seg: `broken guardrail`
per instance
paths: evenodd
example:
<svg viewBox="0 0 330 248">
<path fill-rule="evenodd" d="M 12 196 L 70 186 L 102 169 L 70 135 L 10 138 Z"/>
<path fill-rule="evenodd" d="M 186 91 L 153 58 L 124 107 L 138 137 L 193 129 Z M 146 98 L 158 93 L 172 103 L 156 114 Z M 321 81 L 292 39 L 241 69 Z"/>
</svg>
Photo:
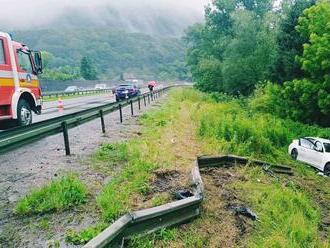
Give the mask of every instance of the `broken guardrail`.
<svg viewBox="0 0 330 248">
<path fill-rule="evenodd" d="M 133 104 L 137 102 L 138 104 L 138 108 L 140 111 L 142 103 L 146 106 L 161 96 L 167 91 L 174 86 L 170 86 L 151 92 L 146 93 L 130 99 L 120 102 L 115 102 L 100 106 L 85 110 L 39 122 L 28 126 L 19 127 L 0 132 L 0 154 L 20 147 L 54 134 L 63 133 L 66 155 L 70 155 L 70 147 L 68 129 L 75 127 L 92 120 L 100 118 L 102 131 L 105 134 L 105 126 L 104 115 L 118 110 L 119 114 L 120 122 L 123 122 L 123 117 L 122 108 L 130 105 L 132 117 L 134 114 L 134 108 Z"/>
<path fill-rule="evenodd" d="M 204 156 L 198 157 L 192 170 L 192 180 L 193 196 L 189 197 L 185 199 L 169 203 L 161 206 L 129 213 L 120 218 L 84 246 L 83 248 L 98 248 L 109 247 L 113 248 L 124 247 L 126 241 L 136 235 L 144 235 L 169 227 L 175 226 L 189 221 L 199 216 L 201 206 L 204 196 L 204 188 L 202 179 L 200 173 L 200 168 L 220 167 L 228 167 L 238 165 L 245 165 L 249 163 L 259 166 L 266 167 L 274 172 L 282 173 L 283 171 L 290 175 L 293 173 L 289 167 L 270 164 L 265 162 L 232 155 L 227 155 L 225 156 Z"/>
</svg>

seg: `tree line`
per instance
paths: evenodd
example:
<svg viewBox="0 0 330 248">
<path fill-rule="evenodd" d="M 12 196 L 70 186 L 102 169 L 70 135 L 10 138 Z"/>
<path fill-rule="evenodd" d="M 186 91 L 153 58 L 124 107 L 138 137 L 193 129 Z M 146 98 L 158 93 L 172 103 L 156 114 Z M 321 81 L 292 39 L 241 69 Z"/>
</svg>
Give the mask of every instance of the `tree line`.
<svg viewBox="0 0 330 248">
<path fill-rule="evenodd" d="M 188 46 L 187 61 L 197 88 L 203 91 L 224 93 L 236 96 L 251 96 L 250 101 L 252 106 L 260 110 L 272 113 L 278 116 L 308 123 L 314 123 L 326 126 L 330 126 L 330 2 L 325 0 L 285 0 L 277 7 L 278 1 L 270 0 L 215 0 L 205 10 L 205 23 L 192 26 L 187 30 L 185 39 Z"/>
<path fill-rule="evenodd" d="M 153 78 L 161 80 L 165 80 L 178 79 L 185 80 L 190 77 L 185 64 L 185 43 L 178 38 L 160 37 L 139 33 L 129 33 L 122 30 L 116 30 L 109 28 L 86 27 L 86 28 L 46 29 L 12 32 L 14 36 L 15 40 L 24 41 L 32 49 L 44 51 L 44 59 L 47 64 L 45 72 L 43 76 L 45 79 L 68 80 L 87 77 L 83 71 L 89 71 L 87 78 L 98 78 L 103 80 L 110 79 L 118 79 L 122 73 L 133 75 L 140 78 Z M 80 70 L 86 68 L 87 64 L 87 70 Z"/>
</svg>

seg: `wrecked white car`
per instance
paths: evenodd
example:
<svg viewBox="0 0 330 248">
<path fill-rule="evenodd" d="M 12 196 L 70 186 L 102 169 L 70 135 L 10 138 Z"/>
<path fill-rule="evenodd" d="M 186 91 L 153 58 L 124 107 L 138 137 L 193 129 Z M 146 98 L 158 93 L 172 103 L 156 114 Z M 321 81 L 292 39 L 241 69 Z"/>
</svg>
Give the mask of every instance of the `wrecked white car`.
<svg viewBox="0 0 330 248">
<path fill-rule="evenodd" d="M 292 158 L 306 163 L 322 171 L 326 175 L 330 176 L 330 140 L 326 139 L 319 138 L 313 137 L 304 137 L 306 138 L 295 139 L 290 145 L 288 151 Z"/>
</svg>

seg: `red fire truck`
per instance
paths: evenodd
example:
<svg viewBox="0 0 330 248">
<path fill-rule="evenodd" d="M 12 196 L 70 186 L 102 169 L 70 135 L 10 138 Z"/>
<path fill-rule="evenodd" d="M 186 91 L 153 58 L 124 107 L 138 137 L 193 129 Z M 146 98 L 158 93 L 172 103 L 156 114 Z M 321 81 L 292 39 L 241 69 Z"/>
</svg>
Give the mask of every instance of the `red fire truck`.
<svg viewBox="0 0 330 248">
<path fill-rule="evenodd" d="M 8 33 L 0 32 L 0 123 L 2 127 L 23 126 L 28 125 L 32 123 L 32 111 L 37 114 L 41 114 L 41 104 L 42 106 L 41 91 L 37 75 L 42 73 L 42 61 L 40 52 L 31 51 L 26 45 L 12 40 L 11 36 Z"/>
</svg>

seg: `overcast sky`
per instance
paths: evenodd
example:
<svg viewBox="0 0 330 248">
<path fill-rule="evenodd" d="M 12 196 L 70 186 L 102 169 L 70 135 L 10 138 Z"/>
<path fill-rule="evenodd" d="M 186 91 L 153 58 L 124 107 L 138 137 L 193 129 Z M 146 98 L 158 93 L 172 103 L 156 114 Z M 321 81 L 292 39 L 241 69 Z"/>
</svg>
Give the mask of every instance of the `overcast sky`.
<svg viewBox="0 0 330 248">
<path fill-rule="evenodd" d="M 125 14 L 140 11 L 143 15 L 143 11 L 154 12 L 154 14 L 160 13 L 164 13 L 165 11 L 174 12 L 186 18 L 191 17 L 190 19 L 203 18 L 204 6 L 212 0 L 15 0 L 0 0 L 0 27 L 19 29 L 34 26 L 38 26 L 38 24 L 47 25 L 45 24 L 50 23 L 63 14 L 67 14 L 68 11 L 77 11 L 79 10 L 92 16 L 98 16 L 98 11 L 104 7 L 111 7 L 115 9 L 120 13 L 125 12 Z"/>
</svg>

